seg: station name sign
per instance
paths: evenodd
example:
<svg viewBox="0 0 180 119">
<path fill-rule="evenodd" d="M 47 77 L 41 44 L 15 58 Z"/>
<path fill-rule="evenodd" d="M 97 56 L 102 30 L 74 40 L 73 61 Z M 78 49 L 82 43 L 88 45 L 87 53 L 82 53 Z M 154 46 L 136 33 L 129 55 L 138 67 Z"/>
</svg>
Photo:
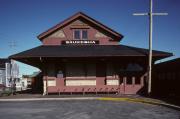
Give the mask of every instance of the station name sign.
<svg viewBox="0 0 180 119">
<path fill-rule="evenodd" d="M 95 40 L 65 40 L 67 41 L 62 41 L 62 44 L 99 44 L 99 41 Z"/>
</svg>

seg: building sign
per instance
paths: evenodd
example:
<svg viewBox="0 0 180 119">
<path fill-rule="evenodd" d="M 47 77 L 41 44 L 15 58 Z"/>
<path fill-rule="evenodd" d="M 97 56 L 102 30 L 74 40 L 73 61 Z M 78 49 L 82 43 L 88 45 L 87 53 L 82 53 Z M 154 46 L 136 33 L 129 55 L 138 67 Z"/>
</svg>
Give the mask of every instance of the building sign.
<svg viewBox="0 0 180 119">
<path fill-rule="evenodd" d="M 62 41 L 62 44 L 99 44 L 99 41 L 95 40 L 65 40 L 67 41 Z"/>
</svg>

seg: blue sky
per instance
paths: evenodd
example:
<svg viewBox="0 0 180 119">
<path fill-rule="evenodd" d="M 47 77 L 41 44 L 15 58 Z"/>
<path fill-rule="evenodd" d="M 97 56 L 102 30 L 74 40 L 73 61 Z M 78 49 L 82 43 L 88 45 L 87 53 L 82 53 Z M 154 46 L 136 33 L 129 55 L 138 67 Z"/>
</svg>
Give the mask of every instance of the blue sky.
<svg viewBox="0 0 180 119">
<path fill-rule="evenodd" d="M 41 42 L 37 39 L 37 35 L 38 35 L 44 31 L 77 12 L 81 11 L 85 13 L 120 33 L 124 35 L 124 37 L 120 44 L 122 44 L 144 48 L 148 48 L 148 16 L 133 16 L 132 14 L 135 12 L 148 12 L 148 4 L 149 0 L 0 0 L 0 58 L 8 57 L 9 55 L 13 54 L 41 45 Z M 154 12 L 168 12 L 169 16 L 154 16 L 153 50 L 160 50 L 164 51 L 171 52 L 176 55 L 168 59 L 180 57 L 180 5 L 180 0 L 154 0 Z M 32 72 L 38 70 L 26 65 L 20 63 L 20 70 L 21 74 L 31 74 Z M 15 41 L 16 47 L 11 48 L 9 45 Z"/>
</svg>

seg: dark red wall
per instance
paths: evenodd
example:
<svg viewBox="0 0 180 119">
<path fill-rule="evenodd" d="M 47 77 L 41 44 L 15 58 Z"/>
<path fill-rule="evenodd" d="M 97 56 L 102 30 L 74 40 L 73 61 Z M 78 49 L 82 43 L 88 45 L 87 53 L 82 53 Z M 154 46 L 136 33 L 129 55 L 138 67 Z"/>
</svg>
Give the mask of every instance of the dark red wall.
<svg viewBox="0 0 180 119">
<path fill-rule="evenodd" d="M 118 45 L 119 43 L 116 38 L 113 42 L 113 36 L 112 36 L 108 33 L 104 31 L 103 30 L 98 28 L 87 22 L 87 24 L 85 21 L 81 21 L 85 24 L 87 25 L 85 26 L 89 28 L 85 29 L 88 31 L 88 40 L 98 40 L 100 45 Z M 65 36 L 64 38 L 56 37 L 48 37 L 50 36 L 45 37 L 42 41 L 44 46 L 45 45 L 60 45 L 63 40 L 73 40 L 73 29 L 75 29 L 71 27 L 75 24 L 78 24 L 75 22 L 77 21 L 73 22 L 69 24 L 64 27 L 57 30 L 58 32 L 58 30 L 62 30 L 64 32 Z M 95 37 L 95 34 L 98 32 L 102 33 L 107 37 Z"/>
</svg>

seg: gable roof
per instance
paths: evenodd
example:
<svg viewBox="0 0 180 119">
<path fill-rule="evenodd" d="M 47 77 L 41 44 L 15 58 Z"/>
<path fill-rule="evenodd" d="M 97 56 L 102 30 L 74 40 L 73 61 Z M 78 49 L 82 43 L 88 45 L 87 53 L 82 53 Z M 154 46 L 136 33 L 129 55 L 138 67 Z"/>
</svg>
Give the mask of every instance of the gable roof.
<svg viewBox="0 0 180 119">
<path fill-rule="evenodd" d="M 120 34 L 112 29 L 108 27 L 96 20 L 81 12 L 79 12 L 74 15 L 70 17 L 59 23 L 51 28 L 44 32 L 39 35 L 38 34 L 38 39 L 42 40 L 43 38 L 57 30 L 62 27 L 69 23 L 75 19 L 79 18 L 79 17 L 83 18 L 88 21 L 99 27 L 115 36 L 120 41 L 123 37 L 124 36 Z"/>
</svg>

